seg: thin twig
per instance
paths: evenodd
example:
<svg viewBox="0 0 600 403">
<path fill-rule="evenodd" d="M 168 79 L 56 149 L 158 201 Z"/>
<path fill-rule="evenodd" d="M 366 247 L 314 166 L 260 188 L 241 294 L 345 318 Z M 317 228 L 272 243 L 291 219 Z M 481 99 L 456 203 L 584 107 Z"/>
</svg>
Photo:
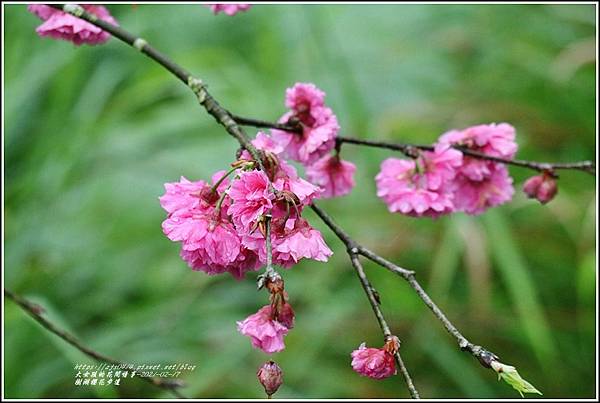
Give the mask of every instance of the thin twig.
<svg viewBox="0 0 600 403">
<path fill-rule="evenodd" d="M 94 360 L 108 363 L 119 366 L 128 366 L 131 365 L 102 354 L 84 345 L 72 335 L 66 331 L 60 328 L 43 316 L 44 309 L 37 304 L 33 303 L 9 290 L 5 288 L 4 293 L 5 297 L 9 298 L 32 317 L 46 329 Z M 181 393 L 177 389 L 184 386 L 183 381 L 176 379 L 165 379 L 153 377 L 146 377 L 136 372 L 136 376 L 155 386 L 168 391 L 178 398 L 187 398 Z"/>
<path fill-rule="evenodd" d="M 487 160 L 534 170 L 539 172 L 561 170 L 579 170 L 594 175 L 596 174 L 596 169 L 594 161 L 584 161 L 565 163 L 554 163 L 502 158 L 471 150 L 465 147 L 457 146 L 453 147 L 469 157 Z M 408 156 L 413 156 L 415 149 L 426 151 L 432 151 L 435 147 L 431 145 L 426 145 L 403 143 L 369 140 L 343 136 L 336 137 L 336 144 L 339 148 L 343 143 L 385 149 L 401 152 Z M 301 133 L 301 128 L 296 126 L 243 117 L 235 115 L 230 115 L 238 124 L 243 125 L 261 128 L 271 128 L 290 132 Z"/>
<path fill-rule="evenodd" d="M 490 366 L 481 360 L 489 355 L 496 356 L 483 348 L 470 342 L 463 336 L 423 289 L 416 279 L 414 271 L 404 269 L 390 262 L 359 244 L 354 240 L 323 210 L 314 203 L 310 206 L 315 212 L 346 246 L 349 253 L 360 254 L 368 258 L 379 265 L 395 273 L 407 281 L 409 285 L 413 288 L 421 300 L 428 306 L 435 316 L 443 325 L 450 334 L 456 339 L 461 350 L 469 352 L 481 362 L 486 368 Z"/>
<path fill-rule="evenodd" d="M 358 251 L 355 247 L 354 249 L 347 250 L 352 264 L 355 270 L 372 308 L 386 340 L 393 335 L 384 317 L 379 305 L 379 299 L 374 289 L 370 283 L 359 260 Z M 419 394 L 405 365 L 399 352 L 400 351 L 396 351 L 395 358 L 401 373 L 407 385 L 410 394 L 413 399 L 418 399 L 420 398 Z"/>
</svg>

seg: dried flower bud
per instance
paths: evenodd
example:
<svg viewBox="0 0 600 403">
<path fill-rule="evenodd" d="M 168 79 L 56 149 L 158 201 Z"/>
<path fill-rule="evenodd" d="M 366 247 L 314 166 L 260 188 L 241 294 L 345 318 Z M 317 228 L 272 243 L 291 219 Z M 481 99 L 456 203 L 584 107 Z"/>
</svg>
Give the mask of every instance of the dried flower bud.
<svg viewBox="0 0 600 403">
<path fill-rule="evenodd" d="M 548 202 L 553 199 L 557 192 L 557 186 L 556 181 L 552 174 L 544 172 L 543 174 L 534 176 L 530 178 L 524 183 L 523 190 L 529 198 L 534 198 L 543 204 Z"/>
<path fill-rule="evenodd" d="M 392 336 L 387 337 L 386 341 L 383 347 L 383 349 L 387 352 L 392 355 L 395 355 L 398 351 L 400 347 L 400 341 L 397 336 L 392 335 Z"/>
<path fill-rule="evenodd" d="M 294 326 L 295 315 L 291 305 L 287 302 L 283 302 L 278 311 L 277 320 L 282 324 L 289 329 L 292 329 Z"/>
<path fill-rule="evenodd" d="M 266 393 L 269 397 L 277 391 L 283 382 L 283 372 L 276 362 L 272 361 L 267 361 L 258 369 L 257 374 L 258 379 L 261 384 L 264 388 Z"/>
</svg>

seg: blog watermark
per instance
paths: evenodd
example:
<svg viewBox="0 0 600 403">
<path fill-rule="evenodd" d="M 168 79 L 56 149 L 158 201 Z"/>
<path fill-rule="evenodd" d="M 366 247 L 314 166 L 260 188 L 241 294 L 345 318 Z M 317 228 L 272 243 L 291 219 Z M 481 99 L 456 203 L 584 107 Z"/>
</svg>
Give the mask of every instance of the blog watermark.
<svg viewBox="0 0 600 403">
<path fill-rule="evenodd" d="M 174 364 L 115 364 L 102 363 L 98 364 L 78 364 L 74 365 L 75 374 L 74 379 L 75 386 L 118 386 L 127 379 L 136 377 L 167 378 L 178 378 L 186 372 L 190 372 L 196 369 L 196 365 L 184 363 Z"/>
</svg>

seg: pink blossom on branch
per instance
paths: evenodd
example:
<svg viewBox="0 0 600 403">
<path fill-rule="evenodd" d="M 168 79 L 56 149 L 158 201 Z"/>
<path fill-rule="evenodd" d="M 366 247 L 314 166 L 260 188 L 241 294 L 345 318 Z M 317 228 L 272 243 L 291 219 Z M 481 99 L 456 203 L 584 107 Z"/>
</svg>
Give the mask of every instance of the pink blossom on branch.
<svg viewBox="0 0 600 403">
<path fill-rule="evenodd" d="M 288 157 L 304 164 L 309 165 L 315 162 L 333 149 L 335 145 L 335 138 L 339 130 L 338 121 L 332 110 L 323 104 L 325 93 L 312 84 L 308 83 L 298 83 L 286 90 L 286 104 L 291 110 L 282 116 L 278 122 L 282 123 L 297 122 L 302 126 L 302 133 L 295 133 L 278 130 L 272 130 L 273 138 L 284 147 L 285 152 Z"/>
<path fill-rule="evenodd" d="M 489 166 L 489 172 L 484 180 L 479 181 L 475 181 L 462 174 L 457 176 L 454 181 L 456 186 L 454 193 L 454 201 L 457 211 L 462 211 L 472 215 L 477 215 L 482 213 L 489 208 L 501 205 L 511 200 L 514 193 L 513 180 L 510 176 L 506 167 L 502 164 L 494 163 Z"/>
<path fill-rule="evenodd" d="M 379 349 L 375 348 L 367 348 L 363 342 L 356 351 L 355 349 L 351 354 L 352 360 L 351 364 L 353 369 L 362 376 L 366 376 L 375 379 L 383 379 L 396 374 L 396 371 L 394 355 L 383 348 Z"/>
<path fill-rule="evenodd" d="M 232 205 L 228 208 L 227 213 L 232 216 L 234 222 L 239 229 L 249 233 L 254 224 L 256 224 L 259 218 L 270 211 L 273 205 L 272 202 L 275 196 L 270 190 L 269 186 L 270 180 L 263 171 L 254 170 L 240 173 L 238 178 L 233 181 L 229 194 L 232 201 Z"/>
<path fill-rule="evenodd" d="M 356 166 L 352 163 L 347 161 L 341 160 L 338 155 L 327 155 L 306 168 L 306 173 L 308 180 L 324 189 L 320 197 L 326 198 L 342 196 L 350 193 L 355 184 L 354 178 L 354 174 L 356 170 Z"/>
<path fill-rule="evenodd" d="M 281 217 L 277 217 L 272 220 L 271 231 L 273 263 L 282 267 L 289 268 L 304 258 L 313 259 L 319 261 L 326 262 L 333 253 L 325 243 L 320 232 L 310 226 L 306 220 L 301 218 L 296 219 Z M 247 248 L 256 252 L 262 261 L 266 261 L 266 243 L 264 235 L 258 231 L 256 231 L 250 234 L 242 236 L 242 244 Z"/>
<path fill-rule="evenodd" d="M 169 183 L 165 184 L 166 193 L 160 197 L 161 206 L 168 212 L 168 216 L 162 225 L 164 234 L 172 241 L 182 243 L 181 256 L 193 270 L 200 270 L 212 275 L 228 272 L 238 279 L 242 278 L 245 272 L 258 269 L 261 265 L 256 253 L 244 247 L 236 229 L 225 213 L 229 203 L 229 198 L 225 196 L 217 210 L 217 202 L 223 195 L 228 182 L 222 181 L 213 193 L 211 188 L 217 181 L 223 177 L 224 171 L 219 171 L 213 177 L 213 185 L 209 185 L 203 181 L 192 182 L 182 177 L 179 183 Z"/>
<path fill-rule="evenodd" d="M 263 307 L 256 313 L 250 316 L 243 321 L 238 321 L 237 324 L 238 331 L 242 334 L 251 338 L 252 344 L 255 348 L 259 348 L 268 354 L 281 351 L 286 348 L 283 339 L 290 329 L 278 321 L 273 319 L 273 312 L 271 306 L 269 305 Z"/>
<path fill-rule="evenodd" d="M 217 3 L 215 4 L 207 4 L 206 6 L 210 8 L 215 15 L 222 12 L 230 16 L 232 16 L 242 11 L 247 11 L 252 5 L 245 3 Z"/>
<path fill-rule="evenodd" d="M 28 6 L 28 10 L 46 22 L 36 28 L 36 32 L 42 37 L 47 36 L 57 39 L 61 39 L 73 42 L 76 46 L 84 43 L 92 45 L 101 44 L 105 42 L 110 38 L 110 34 L 96 26 L 88 22 L 59 10 L 40 4 L 32 4 Z M 82 5 L 84 10 L 95 15 L 99 18 L 114 25 L 118 25 L 116 21 L 110 14 L 106 8 L 100 5 L 87 5 Z"/>
<path fill-rule="evenodd" d="M 377 194 L 388 206 L 389 212 L 399 212 L 406 215 L 418 217 L 423 216 L 436 217 L 453 212 L 455 208 L 453 201 L 452 186 L 452 180 L 455 175 L 456 169 L 462 163 L 462 154 L 456 150 L 443 146 L 439 146 L 432 152 L 423 152 L 416 159 L 408 160 L 403 160 L 395 158 L 389 158 L 383 161 L 380 173 L 376 176 Z"/>
<path fill-rule="evenodd" d="M 443 134 L 438 140 L 438 144 L 449 146 L 455 145 L 464 147 L 488 155 L 508 159 L 512 159 L 516 153 L 518 147 L 515 141 L 515 128 L 507 123 L 493 124 L 472 126 L 462 130 L 452 130 Z M 477 181 L 483 180 L 490 175 L 493 168 L 494 162 L 483 160 L 464 155 L 463 162 L 459 172 L 472 180 Z"/>
</svg>

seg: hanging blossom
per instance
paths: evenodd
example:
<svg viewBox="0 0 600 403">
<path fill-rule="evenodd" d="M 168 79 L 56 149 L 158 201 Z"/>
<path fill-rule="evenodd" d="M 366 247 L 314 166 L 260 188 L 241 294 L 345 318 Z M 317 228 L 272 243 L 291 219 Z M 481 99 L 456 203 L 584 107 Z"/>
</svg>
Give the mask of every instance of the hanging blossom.
<svg viewBox="0 0 600 403">
<path fill-rule="evenodd" d="M 279 130 L 271 130 L 273 137 L 285 150 L 286 156 L 307 165 L 315 162 L 333 149 L 335 145 L 335 139 L 340 128 L 337 119 L 332 110 L 324 105 L 325 93 L 310 83 L 298 83 L 286 90 L 286 107 L 292 109 L 279 119 L 279 123 L 298 123 L 302 128 L 302 133 L 296 133 Z"/>
<path fill-rule="evenodd" d="M 239 160 L 233 164 L 234 179 L 229 180 L 224 171 L 217 172 L 212 179 L 212 185 L 202 181 L 193 182 L 182 177 L 179 182 L 165 184 L 165 194 L 159 198 L 161 205 L 169 215 L 162 225 L 163 231 L 169 239 L 182 244 L 181 256 L 192 269 L 214 274 L 228 272 L 238 279 L 243 277 L 246 272 L 258 269 L 266 263 L 265 216 L 271 214 L 271 234 L 273 263 L 288 268 L 305 258 L 326 262 L 332 253 L 324 241 L 320 232 L 312 227 L 301 215 L 304 207 L 310 204 L 321 192 L 320 188 L 299 177 L 295 169 L 280 158 L 281 148 L 267 134 L 259 133 L 253 143 L 263 154 L 263 164 L 266 168 L 265 172 L 254 169 L 256 163 L 247 151 L 242 152 Z"/>
<path fill-rule="evenodd" d="M 192 182 L 182 177 L 179 183 L 165 183 L 166 194 L 159 198 L 161 205 L 168 213 L 168 217 L 162 224 L 163 232 L 170 240 L 183 243 L 180 255 L 193 270 L 200 270 L 212 275 L 229 272 L 236 278 L 241 279 L 246 271 L 256 270 L 262 266 L 256 253 L 245 248 L 242 244 L 238 232 L 225 213 L 230 202 L 228 198 L 223 196 L 228 184 L 227 180 L 223 180 L 214 190 L 212 186 L 225 175 L 224 171 L 219 171 L 213 177 L 213 185 L 209 185 L 203 181 Z"/>
<path fill-rule="evenodd" d="M 388 206 L 389 212 L 399 212 L 406 215 L 418 217 L 423 216 L 435 217 L 453 212 L 455 208 L 453 201 L 452 182 L 456 173 L 456 168 L 462 164 L 462 153 L 447 146 L 439 145 L 432 151 L 420 152 L 417 158 L 411 160 L 392 158 L 385 159 L 381 165 L 381 170 L 376 177 L 377 194 Z"/>
<path fill-rule="evenodd" d="M 242 11 L 247 11 L 252 5 L 245 3 L 217 3 L 215 4 L 207 4 L 206 6 L 210 8 L 215 15 L 222 12 L 230 16 L 232 16 Z"/>
<path fill-rule="evenodd" d="M 243 321 L 237 323 L 237 327 L 239 332 L 244 335 L 250 337 L 253 346 L 260 349 L 269 354 L 282 351 L 285 347 L 284 340 L 284 336 L 288 333 L 289 328 L 273 318 L 273 311 L 270 305 L 263 307 L 256 313 L 250 316 Z"/>
<path fill-rule="evenodd" d="M 98 27 L 84 20 L 48 6 L 39 4 L 30 4 L 27 9 L 45 22 L 35 29 L 39 36 L 66 40 L 72 42 L 76 45 L 86 44 L 93 45 L 105 43 L 110 38 L 110 34 L 104 31 Z M 106 8 L 100 5 L 94 5 L 84 4 L 82 6 L 85 11 L 95 15 L 102 20 L 114 25 L 118 25 L 117 21 L 114 19 Z"/>
<path fill-rule="evenodd" d="M 511 200 L 514 193 L 513 181 L 509 174 L 507 169 L 503 164 L 464 155 L 462 164 L 457 170 L 457 174 L 454 181 L 454 202 L 456 210 L 475 215 L 480 214 L 488 208 L 500 205 Z M 438 144 L 446 146 L 459 146 L 488 155 L 508 159 L 513 159 L 518 147 L 515 141 L 515 128 L 506 123 L 479 125 L 460 130 L 452 130 L 442 135 L 438 140 Z"/>
<path fill-rule="evenodd" d="M 283 350 L 285 346 L 283 339 L 290 329 L 294 327 L 295 314 L 292 308 L 288 301 L 288 295 L 284 288 L 284 283 L 280 276 L 275 278 L 267 280 L 265 285 L 270 294 L 270 305 L 264 306 L 256 313 L 250 316 L 243 321 L 237 322 L 238 330 L 241 334 L 250 337 L 254 347 L 259 348 L 268 353 L 278 352 Z"/>
<path fill-rule="evenodd" d="M 395 365 L 395 355 L 399 348 L 400 343 L 396 336 L 391 336 L 385 344 L 383 348 L 367 348 L 365 343 L 362 343 L 359 348 L 351 353 L 352 361 L 351 363 L 353 370 L 361 375 L 376 379 L 383 379 L 391 376 L 397 373 Z"/>
<path fill-rule="evenodd" d="M 356 170 L 356 166 L 351 162 L 340 159 L 339 155 L 334 155 L 330 154 L 325 156 L 313 164 L 307 167 L 306 172 L 307 179 L 311 182 L 321 187 L 323 191 L 320 197 L 325 198 L 336 197 L 345 195 L 349 193 L 355 185 L 354 174 Z"/>
<path fill-rule="evenodd" d="M 260 132 L 252 144 L 266 154 L 263 162 L 266 167 L 267 173 L 260 171 L 253 171 L 240 175 L 230 192 L 232 204 L 228 212 L 232 215 L 234 223 L 239 223 L 238 228 L 242 230 L 242 244 L 247 248 L 257 253 L 261 261 L 266 261 L 266 243 L 264 230 L 255 230 L 262 227 L 265 212 L 270 208 L 271 222 L 271 239 L 273 263 L 288 268 L 305 258 L 326 262 L 333 253 L 325 243 L 320 232 L 312 227 L 301 215 L 304 208 L 320 195 L 321 189 L 298 176 L 296 170 L 281 158 L 281 148 L 277 146 L 269 136 Z M 241 154 L 241 159 L 251 159 L 250 154 L 246 150 Z M 269 179 L 275 193 L 269 190 Z"/>
</svg>

